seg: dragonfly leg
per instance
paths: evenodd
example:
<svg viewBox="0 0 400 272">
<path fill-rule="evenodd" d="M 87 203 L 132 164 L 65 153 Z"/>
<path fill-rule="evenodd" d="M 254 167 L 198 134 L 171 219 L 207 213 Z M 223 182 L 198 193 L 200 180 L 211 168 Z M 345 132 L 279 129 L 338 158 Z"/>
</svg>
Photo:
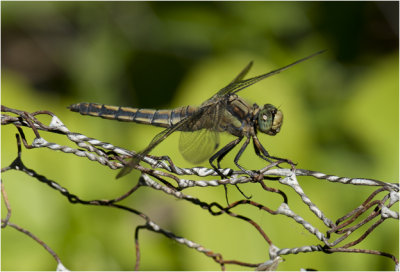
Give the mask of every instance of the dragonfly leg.
<svg viewBox="0 0 400 272">
<path fill-rule="evenodd" d="M 257 136 L 254 135 L 253 138 L 253 143 L 256 154 L 263 159 L 271 163 L 274 162 L 269 159 L 278 160 L 290 164 L 293 168 L 295 165 L 291 160 L 277 157 L 271 156 L 268 152 L 262 145 L 257 137 Z"/>
<path fill-rule="evenodd" d="M 210 165 L 211 165 L 216 172 L 223 178 L 227 177 L 219 170 L 221 168 L 220 165 L 221 160 L 244 138 L 240 137 L 229 143 L 213 155 L 209 160 Z M 227 204 L 229 205 L 229 203 L 227 191 L 227 187 L 224 183 L 225 196 Z M 217 159 L 217 167 L 213 164 L 213 160 Z M 235 185 L 240 192 L 244 195 L 237 185 L 236 183 Z"/>
<path fill-rule="evenodd" d="M 250 141 L 250 139 L 251 138 L 247 137 L 246 140 L 235 157 L 234 162 L 238 168 L 245 172 L 247 174 L 251 176 L 252 178 L 254 175 L 254 173 L 250 171 L 245 169 L 238 163 L 239 159 L 248 145 Z M 239 191 L 246 199 L 250 199 L 251 197 L 246 196 L 240 189 L 236 183 L 235 185 L 236 187 Z"/>
<path fill-rule="evenodd" d="M 238 162 L 245 149 L 246 149 L 250 141 L 250 138 L 247 138 L 246 140 L 235 157 L 234 162 L 235 163 L 237 167 L 247 174 L 251 176 L 254 176 L 254 173 L 242 167 Z"/>
<path fill-rule="evenodd" d="M 214 154 L 209 160 L 210 165 L 211 165 L 218 174 L 223 178 L 227 177 L 219 170 L 221 168 L 220 165 L 221 160 L 238 144 L 239 144 L 243 137 L 240 137 L 229 143 Z M 214 165 L 213 162 L 216 158 L 217 160 L 217 166 Z"/>
</svg>

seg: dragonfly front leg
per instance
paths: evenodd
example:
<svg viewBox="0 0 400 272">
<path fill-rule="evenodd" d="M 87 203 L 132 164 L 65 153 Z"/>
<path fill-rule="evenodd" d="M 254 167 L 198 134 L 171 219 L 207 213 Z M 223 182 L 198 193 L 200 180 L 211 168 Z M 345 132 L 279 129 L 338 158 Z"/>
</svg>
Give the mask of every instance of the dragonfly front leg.
<svg viewBox="0 0 400 272">
<path fill-rule="evenodd" d="M 269 159 L 272 159 L 288 163 L 289 164 L 293 167 L 296 165 L 290 160 L 282 158 L 271 156 L 268 152 L 262 145 L 256 135 L 254 135 L 253 138 L 253 144 L 256 154 L 263 159 L 271 163 L 273 162 Z"/>
</svg>

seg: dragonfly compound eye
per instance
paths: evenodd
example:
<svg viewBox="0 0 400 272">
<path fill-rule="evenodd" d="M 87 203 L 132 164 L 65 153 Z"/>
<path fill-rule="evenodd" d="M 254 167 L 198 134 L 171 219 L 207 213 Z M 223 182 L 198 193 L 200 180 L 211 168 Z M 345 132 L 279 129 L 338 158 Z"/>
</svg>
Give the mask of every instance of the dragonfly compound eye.
<svg viewBox="0 0 400 272">
<path fill-rule="evenodd" d="M 280 111 L 274 106 L 270 104 L 265 104 L 263 108 L 259 113 L 258 120 L 258 128 L 260 131 L 269 135 L 274 135 L 278 133 L 282 124 L 283 120 L 283 115 L 281 111 Z"/>
</svg>

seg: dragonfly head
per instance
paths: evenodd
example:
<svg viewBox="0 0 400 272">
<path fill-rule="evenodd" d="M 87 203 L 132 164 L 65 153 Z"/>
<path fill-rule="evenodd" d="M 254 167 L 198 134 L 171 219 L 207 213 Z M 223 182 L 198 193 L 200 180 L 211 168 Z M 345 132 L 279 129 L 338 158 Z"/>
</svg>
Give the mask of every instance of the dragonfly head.
<svg viewBox="0 0 400 272">
<path fill-rule="evenodd" d="M 280 130 L 283 120 L 283 113 L 280 111 L 274 106 L 270 104 L 265 104 L 263 108 L 259 111 L 258 118 L 258 129 L 262 132 L 272 136 L 277 134 Z"/>
</svg>

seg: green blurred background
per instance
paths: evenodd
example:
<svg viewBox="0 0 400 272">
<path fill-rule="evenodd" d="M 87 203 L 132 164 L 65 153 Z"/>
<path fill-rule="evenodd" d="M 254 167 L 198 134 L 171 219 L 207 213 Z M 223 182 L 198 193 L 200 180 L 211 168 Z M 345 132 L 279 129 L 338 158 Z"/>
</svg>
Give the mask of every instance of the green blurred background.
<svg viewBox="0 0 400 272">
<path fill-rule="evenodd" d="M 228 83 L 251 59 L 255 63 L 248 76 L 254 76 L 285 65 L 319 50 L 328 49 L 325 53 L 241 92 L 241 96 L 252 102 L 274 104 L 284 112 L 285 120 L 281 132 L 275 137 L 260 134 L 260 140 L 271 154 L 298 162 L 298 167 L 346 177 L 365 177 L 397 183 L 399 172 L 399 107 L 398 2 L 83 2 L 1 2 L 2 45 L 2 105 L 28 111 L 49 110 L 55 113 L 69 129 L 128 149 L 142 150 L 160 129 L 146 126 L 86 117 L 67 111 L 66 106 L 79 102 L 94 102 L 145 108 L 171 108 L 189 104 L 198 105 Z M 71 204 L 57 192 L 19 172 L 11 171 L 1 175 L 12 207 L 11 221 L 33 232 L 58 253 L 65 266 L 72 270 L 132 270 L 135 262 L 134 227 L 144 222 L 134 215 L 103 207 L 91 207 Z M 268 260 L 268 247 L 259 234 L 247 223 L 228 217 L 213 217 L 203 210 L 150 189 L 143 188 L 123 203 L 146 213 L 162 227 L 222 254 L 225 258 L 257 263 Z M 138 172 L 115 182 L 116 172 L 86 159 L 45 149 L 23 150 L 22 156 L 26 165 L 84 199 L 105 199 L 117 197 L 137 183 Z M 155 233 L 141 232 L 142 270 L 218 270 L 219 266 L 211 259 Z M 298 178 L 304 191 L 325 214 L 334 221 L 359 205 L 374 189 L 330 183 L 307 178 Z M 313 253 L 286 256 L 279 270 L 297 270 L 306 267 L 322 270 L 394 270 L 394 263 L 387 258 L 362 254 L 334 254 Z M 56 265 L 52 257 L 28 237 L 9 228 L 2 230 L 1 250 L 2 270 L 54 270 Z M 241 208 L 234 211 L 254 218 L 279 248 L 300 246 L 319 243 L 312 235 L 289 219 L 248 208 Z M 389 219 L 355 248 L 382 250 L 398 256 L 398 222 Z M 7 125 L 1 129 L 1 166 L 7 166 L 16 157 L 15 128 Z M 288 188 L 271 181 L 271 185 L 288 192 L 290 208 L 325 232 L 325 228 Z M 240 187 L 254 199 L 273 209 L 278 208 L 281 198 L 261 191 L 260 186 L 249 184 Z M 178 135 L 174 135 L 154 150 L 154 154 L 171 156 L 178 165 L 191 167 L 177 151 Z M 183 191 L 207 201 L 225 202 L 223 188 L 196 188 Z M 241 159 L 242 165 L 250 169 L 264 166 L 249 147 Z M 42 133 L 46 140 L 69 145 L 63 137 Z M 232 202 L 241 197 L 234 188 L 229 188 L 229 197 Z M 227 167 L 233 167 L 233 151 L 222 163 Z M 247 269 L 239 266 L 228 266 L 229 271 Z M 224 135 L 222 142 L 227 142 L 233 138 Z M 361 235 L 360 231 L 351 236 L 354 240 Z M 30 142 L 34 136 L 26 130 Z M 2 219 L 6 209 L 2 203 Z"/>
</svg>

